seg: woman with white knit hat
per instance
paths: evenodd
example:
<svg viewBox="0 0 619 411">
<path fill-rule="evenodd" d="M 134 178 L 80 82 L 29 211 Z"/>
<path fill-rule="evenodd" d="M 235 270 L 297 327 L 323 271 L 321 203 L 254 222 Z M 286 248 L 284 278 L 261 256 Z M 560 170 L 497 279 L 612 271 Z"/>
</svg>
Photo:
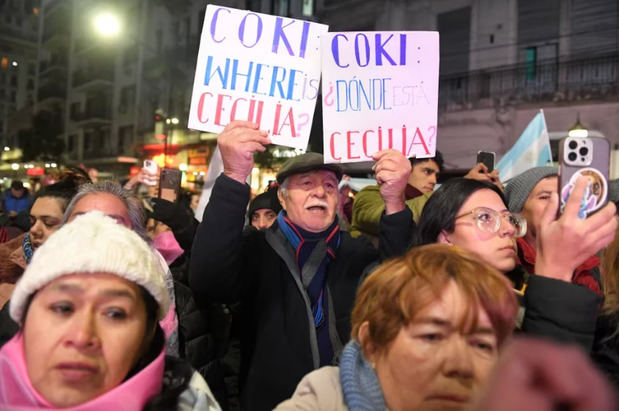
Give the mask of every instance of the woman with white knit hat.
<svg viewBox="0 0 619 411">
<path fill-rule="evenodd" d="M 14 290 L 10 304 L 10 315 L 20 326 L 20 332 L 0 350 L 0 409 L 46 409 L 67 408 L 77 410 L 134 410 L 149 409 L 220 410 L 204 380 L 185 363 L 165 355 L 164 336 L 158 322 L 166 313 L 170 304 L 161 266 L 149 247 L 137 234 L 97 211 L 80 216 L 57 231 L 40 247 Z"/>
</svg>

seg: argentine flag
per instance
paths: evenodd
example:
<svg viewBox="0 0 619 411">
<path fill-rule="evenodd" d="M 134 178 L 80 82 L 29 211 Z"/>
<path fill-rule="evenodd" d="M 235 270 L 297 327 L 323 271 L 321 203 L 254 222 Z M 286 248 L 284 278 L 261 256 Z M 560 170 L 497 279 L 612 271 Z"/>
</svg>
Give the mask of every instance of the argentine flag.
<svg viewBox="0 0 619 411">
<path fill-rule="evenodd" d="M 499 177 L 502 182 L 506 181 L 533 167 L 544 166 L 549 165 L 552 161 L 552 156 L 547 128 L 543 112 L 543 109 L 539 112 L 528 125 L 514 145 L 501 159 L 496 166 L 499 170 Z"/>
</svg>

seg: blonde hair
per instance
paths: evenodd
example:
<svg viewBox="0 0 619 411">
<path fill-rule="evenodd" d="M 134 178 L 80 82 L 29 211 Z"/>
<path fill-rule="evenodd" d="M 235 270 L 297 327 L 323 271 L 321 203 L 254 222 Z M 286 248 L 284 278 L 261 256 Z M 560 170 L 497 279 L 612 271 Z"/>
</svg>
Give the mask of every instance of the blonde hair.
<svg viewBox="0 0 619 411">
<path fill-rule="evenodd" d="M 369 322 L 368 342 L 378 350 L 384 350 L 396 336 L 401 328 L 409 324 L 420 310 L 438 299 L 449 282 L 453 280 L 468 301 L 463 323 L 476 328 L 477 316 L 480 307 L 484 309 L 495 331 L 499 347 L 512 333 L 518 308 L 518 303 L 508 279 L 498 271 L 481 261 L 473 254 L 457 247 L 443 244 L 434 244 L 414 248 L 402 257 L 394 259 L 382 265 L 367 278 L 359 289 L 352 313 L 352 338 L 357 340 L 362 323 Z"/>
</svg>

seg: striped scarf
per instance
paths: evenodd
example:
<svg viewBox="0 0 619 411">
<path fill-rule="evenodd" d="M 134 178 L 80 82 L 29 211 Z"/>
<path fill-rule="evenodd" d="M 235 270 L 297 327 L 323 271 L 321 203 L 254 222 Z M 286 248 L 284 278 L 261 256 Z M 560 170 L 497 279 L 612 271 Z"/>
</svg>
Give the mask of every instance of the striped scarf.
<svg viewBox="0 0 619 411">
<path fill-rule="evenodd" d="M 337 219 L 325 231 L 318 233 L 309 232 L 294 224 L 286 215 L 283 209 L 278 215 L 277 219 L 279 228 L 295 251 L 296 263 L 302 276 L 301 281 L 305 288 L 310 302 L 316 330 L 321 366 L 331 364 L 334 355 L 333 348 L 329 333 L 329 316 L 327 278 L 327 267 L 330 261 L 335 260 L 336 251 L 340 243 L 340 233 Z M 318 245 L 326 248 L 323 256 L 312 254 Z M 304 267 L 311 259 L 313 264 L 305 268 L 309 275 L 305 279 Z M 315 263 L 315 271 L 311 272 L 312 268 Z M 317 264 L 316 257 L 321 258 Z"/>
</svg>

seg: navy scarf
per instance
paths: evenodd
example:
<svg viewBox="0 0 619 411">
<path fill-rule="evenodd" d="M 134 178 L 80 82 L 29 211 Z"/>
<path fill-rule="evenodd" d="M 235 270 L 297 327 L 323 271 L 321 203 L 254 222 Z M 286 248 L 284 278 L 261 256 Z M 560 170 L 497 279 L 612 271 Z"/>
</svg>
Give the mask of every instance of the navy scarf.
<svg viewBox="0 0 619 411">
<path fill-rule="evenodd" d="M 320 355 L 320 365 L 330 365 L 334 354 L 329 335 L 328 301 L 326 276 L 328 263 L 335 258 L 335 253 L 340 243 L 340 233 L 337 218 L 325 231 L 318 233 L 309 232 L 296 225 L 286 216 L 285 211 L 281 210 L 277 218 L 279 227 L 295 251 L 296 262 L 300 272 L 303 272 L 303 267 L 310 257 L 314 249 L 319 242 L 326 242 L 326 252 L 310 282 L 306 286 L 306 291 L 310 301 L 316 329 Z"/>
</svg>

